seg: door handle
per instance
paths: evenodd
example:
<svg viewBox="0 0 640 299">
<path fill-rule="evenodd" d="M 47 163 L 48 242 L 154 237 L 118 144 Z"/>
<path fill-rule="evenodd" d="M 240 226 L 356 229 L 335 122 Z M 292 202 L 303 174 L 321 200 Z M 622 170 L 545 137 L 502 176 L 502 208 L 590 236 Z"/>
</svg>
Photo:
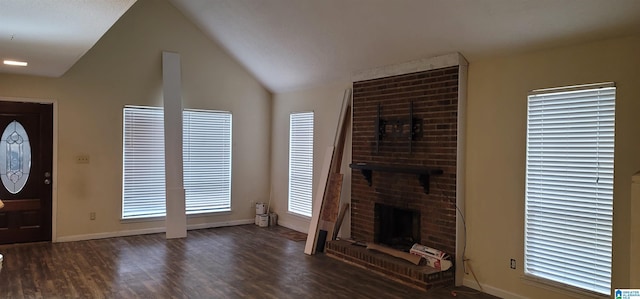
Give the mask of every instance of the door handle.
<svg viewBox="0 0 640 299">
<path fill-rule="evenodd" d="M 46 172 L 44 173 L 45 181 L 44 179 L 44 184 L 49 185 L 51 184 L 51 174 L 50 172 Z"/>
</svg>

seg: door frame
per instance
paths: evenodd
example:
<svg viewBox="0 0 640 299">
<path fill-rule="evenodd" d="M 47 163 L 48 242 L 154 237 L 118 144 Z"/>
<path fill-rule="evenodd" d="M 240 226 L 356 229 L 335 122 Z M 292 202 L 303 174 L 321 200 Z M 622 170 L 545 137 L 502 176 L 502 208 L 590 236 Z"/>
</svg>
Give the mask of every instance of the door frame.
<svg viewBox="0 0 640 299">
<path fill-rule="evenodd" d="M 6 97 L 0 96 L 0 101 L 13 102 L 21 102 L 45 104 L 53 104 L 53 126 L 52 163 L 52 192 L 51 227 L 52 233 L 51 238 L 51 242 L 57 242 L 57 194 L 58 156 L 58 105 L 57 100 L 53 99 L 30 98 L 10 97 Z"/>
</svg>

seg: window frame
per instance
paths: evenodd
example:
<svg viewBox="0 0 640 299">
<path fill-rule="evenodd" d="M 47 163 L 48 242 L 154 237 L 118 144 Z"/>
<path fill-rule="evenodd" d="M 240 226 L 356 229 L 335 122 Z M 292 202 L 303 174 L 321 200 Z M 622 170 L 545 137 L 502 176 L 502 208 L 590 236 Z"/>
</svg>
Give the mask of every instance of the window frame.
<svg viewBox="0 0 640 299">
<path fill-rule="evenodd" d="M 183 109 L 183 181 L 185 192 L 186 215 L 193 215 L 226 212 L 231 212 L 232 172 L 232 112 L 226 111 L 191 109 Z M 212 131 L 197 134 L 194 142 L 187 142 L 185 138 L 191 138 L 191 128 L 186 127 L 192 125 L 191 118 L 202 118 L 205 114 L 213 115 L 220 128 L 210 124 L 201 126 L 197 130 L 210 129 Z M 201 154 L 198 160 L 194 151 L 189 151 L 188 147 L 194 148 L 197 142 L 201 148 L 203 143 L 208 144 L 208 149 L 214 149 L 222 156 L 208 155 L 207 158 L 216 160 L 207 161 Z M 225 168 L 224 172 L 208 173 L 208 178 L 200 177 L 201 180 L 208 179 L 206 182 L 198 181 L 195 177 L 193 168 L 200 168 L 210 162 L 209 168 Z M 204 206 L 209 195 L 214 197 L 209 207 Z M 209 143 L 213 140 L 224 140 L 223 143 Z M 214 132 L 215 129 L 228 130 L 221 132 Z M 197 159 L 195 162 L 187 161 L 191 158 Z M 212 183 L 220 188 L 211 188 Z"/>
<path fill-rule="evenodd" d="M 232 113 L 228 111 L 183 109 L 183 182 L 185 190 L 185 206 L 187 215 L 202 215 L 214 213 L 231 212 L 232 168 Z M 121 211 L 121 220 L 125 221 L 130 220 L 135 221 L 149 219 L 163 219 L 166 215 L 166 191 L 164 145 L 164 123 L 163 108 L 159 107 L 125 105 L 123 109 L 123 177 Z M 224 157 L 228 161 L 224 167 L 227 173 L 221 173 L 227 177 L 214 177 L 218 185 L 222 185 L 224 194 L 220 195 L 216 193 L 211 207 L 203 206 L 204 202 L 202 194 L 203 190 L 207 189 L 211 191 L 209 181 L 196 187 L 199 183 L 193 181 L 194 177 L 189 158 L 196 158 L 190 152 L 190 148 L 195 148 L 192 142 L 207 143 L 213 138 L 222 139 L 227 142 L 217 149 L 217 153 L 222 153 Z M 153 127 L 148 129 L 155 133 L 149 137 L 145 128 L 141 128 L 141 143 L 152 144 L 139 160 L 127 159 L 127 151 L 136 150 L 127 146 L 135 136 L 131 136 L 130 128 L 136 124 L 127 123 L 128 119 L 136 113 L 141 117 L 140 113 L 150 114 L 145 116 L 154 118 L 148 120 Z M 195 135 L 196 141 L 191 134 L 192 127 L 191 119 L 195 116 L 202 116 L 206 113 L 210 113 L 215 117 L 221 117 L 224 125 L 228 125 L 228 132 L 223 132 L 217 135 L 213 132 L 208 131 Z M 136 167 L 142 169 L 141 173 L 135 172 L 140 184 L 129 185 L 132 180 L 128 181 L 128 163 L 137 163 Z M 154 205 L 146 206 L 154 211 L 149 213 L 132 211 L 127 205 L 144 205 L 147 200 L 155 201 Z M 132 200 L 127 203 L 127 198 L 137 197 L 128 191 L 133 189 L 142 194 L 150 193 L 153 199 Z M 146 171 L 145 165 L 140 166 L 139 162 L 147 159 L 155 163 Z M 206 165 L 206 161 L 199 160 L 193 164 L 199 166 Z M 208 129 L 205 124 L 194 129 L 198 130 Z M 155 185 L 156 189 L 146 187 Z M 195 194 L 201 195 L 196 200 Z M 196 139 L 203 136 L 203 140 Z M 220 127 L 225 131 L 226 127 Z M 217 208 L 213 207 L 214 202 Z"/>
<path fill-rule="evenodd" d="M 525 194 L 524 278 L 579 293 L 602 296 L 611 294 L 612 241 L 613 231 L 613 194 L 615 134 L 615 113 L 616 91 L 615 84 L 609 82 L 531 91 L 527 99 L 527 128 Z M 593 276 L 593 283 L 578 282 L 582 276 Z M 592 256 L 579 253 L 584 249 L 591 249 Z M 587 260 L 594 264 L 588 271 L 581 267 L 588 265 Z M 596 225 L 582 219 L 597 219 Z M 572 255 L 562 255 L 563 251 L 570 251 Z M 609 265 L 596 264 L 596 259 Z M 590 274 L 578 273 L 576 269 Z"/>
<path fill-rule="evenodd" d="M 287 211 L 293 214 L 309 218 L 312 216 L 313 198 L 312 188 L 313 186 L 313 154 L 315 119 L 314 111 L 308 112 L 294 112 L 289 115 L 288 183 L 288 190 Z"/>
<path fill-rule="evenodd" d="M 124 106 L 123 111 L 123 137 L 122 188 L 121 211 L 120 216 L 122 220 L 129 220 L 163 218 L 166 214 L 166 187 L 164 154 L 164 124 L 163 109 L 158 107 L 138 106 Z M 149 211 L 150 207 L 142 208 L 142 204 L 147 206 L 149 201 L 154 201 L 153 211 Z M 141 118 L 141 122 L 127 123 L 129 118 Z M 149 164 L 139 165 L 139 160 L 146 160 Z M 143 135 L 147 139 L 137 138 L 136 132 Z M 134 207 L 146 210 L 138 212 L 134 211 Z M 138 146 L 126 147 L 132 143 L 141 144 Z M 128 179 L 129 174 L 138 180 Z M 134 156 L 128 159 L 128 152 Z M 158 188 L 147 188 L 154 185 Z M 131 195 L 131 200 L 126 199 Z"/>
</svg>

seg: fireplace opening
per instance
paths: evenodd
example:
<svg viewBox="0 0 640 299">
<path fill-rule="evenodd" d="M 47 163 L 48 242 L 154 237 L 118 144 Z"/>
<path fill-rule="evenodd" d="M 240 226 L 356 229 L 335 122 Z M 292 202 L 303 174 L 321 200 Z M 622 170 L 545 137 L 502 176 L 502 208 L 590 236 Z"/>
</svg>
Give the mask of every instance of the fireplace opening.
<svg viewBox="0 0 640 299">
<path fill-rule="evenodd" d="M 417 210 L 400 208 L 383 204 L 375 203 L 375 220 L 374 242 L 386 245 L 396 249 L 408 252 L 414 243 L 420 243 L 420 212 Z"/>
</svg>

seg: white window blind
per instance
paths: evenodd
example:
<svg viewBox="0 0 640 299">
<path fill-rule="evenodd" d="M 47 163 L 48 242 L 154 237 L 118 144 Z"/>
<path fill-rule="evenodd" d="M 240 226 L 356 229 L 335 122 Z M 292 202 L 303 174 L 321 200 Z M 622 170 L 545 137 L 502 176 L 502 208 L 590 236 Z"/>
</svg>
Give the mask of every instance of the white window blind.
<svg viewBox="0 0 640 299">
<path fill-rule="evenodd" d="M 186 206 L 187 214 L 231 211 L 231 117 L 231 113 L 196 110 L 184 110 L 183 125 L 184 135 L 183 139 L 184 183 L 186 198 Z"/>
<path fill-rule="evenodd" d="M 195 110 L 184 110 L 183 115 L 183 167 L 187 214 L 192 214 L 230 211 L 231 193 L 231 114 L 227 112 Z M 165 192 L 163 109 L 147 107 L 124 107 L 124 115 L 123 202 L 122 218 L 126 219 L 165 216 Z"/>
<path fill-rule="evenodd" d="M 531 276 L 610 296 L 611 278 L 614 154 L 615 87 L 610 83 L 559 89 L 544 90 L 533 92 L 528 98 L 525 226 L 525 275 Z"/>
<path fill-rule="evenodd" d="M 122 219 L 165 216 L 165 176 L 164 153 L 164 129 L 163 110 L 158 108 L 124 107 L 123 140 L 123 194 Z"/>
<path fill-rule="evenodd" d="M 288 204 L 288 211 L 294 213 L 310 217 L 312 213 L 312 189 L 313 167 L 313 144 L 314 112 L 306 112 L 304 113 L 291 113 L 290 118 L 289 162 L 289 181 Z"/>
</svg>

